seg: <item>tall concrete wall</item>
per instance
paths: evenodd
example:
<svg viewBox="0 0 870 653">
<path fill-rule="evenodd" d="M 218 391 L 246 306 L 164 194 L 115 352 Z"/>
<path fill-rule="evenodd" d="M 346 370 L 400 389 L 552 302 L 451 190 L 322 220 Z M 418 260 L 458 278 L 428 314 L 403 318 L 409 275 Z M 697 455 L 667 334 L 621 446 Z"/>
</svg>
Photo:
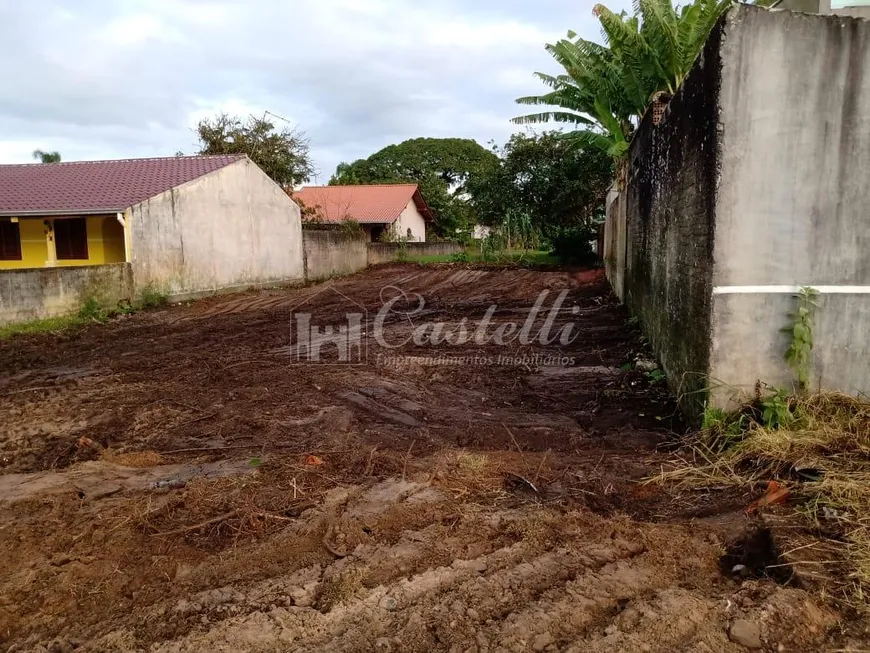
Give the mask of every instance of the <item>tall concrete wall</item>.
<svg viewBox="0 0 870 653">
<path fill-rule="evenodd" d="M 643 327 L 686 411 L 697 413 L 704 398 L 698 392 L 706 386 L 705 372 L 709 364 L 714 204 L 717 170 L 717 96 L 720 79 L 719 47 L 722 31 L 720 24 L 712 33 L 697 63 L 669 105 L 667 118 L 658 126 L 652 125 L 652 112 L 647 113 L 631 145 L 627 189 L 617 202 L 613 224 L 616 266 L 624 255 L 624 271 L 615 273 L 615 281 L 632 313 L 640 317 Z"/>
<path fill-rule="evenodd" d="M 851 393 L 870 390 L 870 224 L 870 22 L 857 19 L 742 8 L 729 14 L 722 50 L 723 68 L 719 103 L 722 127 L 721 180 L 718 192 L 715 245 L 712 374 L 725 385 L 751 392 L 754 379 L 786 387 L 794 377 L 782 358 L 789 339 L 778 329 L 789 324 L 788 312 L 796 310 L 796 301 L 788 287 L 809 285 L 823 290 L 815 333 L 812 387 L 839 389 Z M 720 386 L 713 399 L 725 403 L 734 390 Z"/>
<path fill-rule="evenodd" d="M 270 178 L 247 158 L 134 206 L 128 213 L 131 223 L 131 259 L 137 289 L 151 284 L 172 295 L 193 294 L 231 288 L 277 282 L 300 281 L 304 278 L 303 248 L 299 208 Z"/>
<path fill-rule="evenodd" d="M 783 359 L 790 340 L 782 329 L 790 323 L 798 286 L 810 285 L 822 291 L 815 327 L 812 387 L 870 393 L 870 185 L 866 179 L 870 155 L 870 23 L 857 19 L 773 11 L 742 4 L 733 7 L 715 28 L 689 76 L 671 101 L 660 126 L 644 118 L 632 143 L 628 185 L 618 198 L 610 198 L 605 239 L 608 277 L 642 325 L 687 413 L 696 416 L 706 404 L 730 409 L 760 382 L 787 388 L 796 378 Z"/>
<path fill-rule="evenodd" d="M 367 266 L 367 240 L 364 234 L 346 234 L 338 231 L 302 229 L 305 258 L 305 281 L 315 281 L 350 274 L 363 269 Z"/>
<path fill-rule="evenodd" d="M 85 300 L 92 297 L 108 306 L 113 306 L 123 299 L 130 299 L 133 295 L 131 266 L 126 263 L 93 266 L 38 268 L 0 271 L 0 325 L 58 316 L 77 311 Z"/>
<path fill-rule="evenodd" d="M 603 258 L 607 275 L 615 293 L 619 299 L 624 301 L 625 297 L 624 288 L 624 276 L 626 264 L 626 207 L 625 194 L 612 189 L 608 193 L 606 201 L 606 211 L 607 217 L 604 227 L 604 235 Z"/>
</svg>

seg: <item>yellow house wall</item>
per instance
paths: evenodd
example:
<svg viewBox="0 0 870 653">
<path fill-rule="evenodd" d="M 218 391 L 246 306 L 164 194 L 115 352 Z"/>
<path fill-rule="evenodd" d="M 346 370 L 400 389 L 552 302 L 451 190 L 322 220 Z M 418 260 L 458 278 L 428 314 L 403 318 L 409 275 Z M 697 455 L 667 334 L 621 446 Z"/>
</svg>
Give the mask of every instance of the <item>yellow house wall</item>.
<svg viewBox="0 0 870 653">
<path fill-rule="evenodd" d="M 45 232 L 44 221 L 60 220 L 66 218 L 19 218 L 22 260 L 0 260 L 0 269 L 17 269 L 62 266 L 80 266 L 122 262 L 126 262 L 126 248 L 124 227 L 117 221 L 116 215 L 109 216 L 87 216 L 88 259 L 70 259 L 53 261 L 54 241 L 48 239 Z"/>
<path fill-rule="evenodd" d="M 48 256 L 48 252 L 42 219 L 20 219 L 19 224 L 19 230 L 21 241 L 22 260 L 0 260 L 0 269 L 13 269 L 39 267 L 44 266 Z"/>
<path fill-rule="evenodd" d="M 114 216 L 87 216 L 88 259 L 75 259 L 57 260 L 56 266 L 70 266 L 93 265 L 115 262 L 123 262 L 125 258 L 125 246 L 123 228 Z M 118 226 L 118 235 L 107 240 L 103 239 L 103 220 L 113 220 Z M 56 218 L 59 220 L 64 218 Z"/>
</svg>

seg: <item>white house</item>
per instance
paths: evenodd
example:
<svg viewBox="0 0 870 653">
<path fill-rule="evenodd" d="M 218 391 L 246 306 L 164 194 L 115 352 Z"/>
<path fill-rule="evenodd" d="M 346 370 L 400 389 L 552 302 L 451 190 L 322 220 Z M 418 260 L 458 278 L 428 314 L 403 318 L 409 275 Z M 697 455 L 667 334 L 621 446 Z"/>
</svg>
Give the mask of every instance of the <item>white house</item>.
<svg viewBox="0 0 870 653">
<path fill-rule="evenodd" d="M 390 231 L 391 239 L 403 239 L 409 242 L 426 242 L 426 223 L 433 221 L 432 213 L 415 184 L 384 184 L 380 185 L 318 186 L 306 187 L 293 194 L 293 198 L 303 206 L 303 210 L 311 214 L 311 219 L 321 222 L 339 223 L 345 220 L 353 220 L 361 225 L 370 241 L 378 241 L 386 231 Z"/>
</svg>

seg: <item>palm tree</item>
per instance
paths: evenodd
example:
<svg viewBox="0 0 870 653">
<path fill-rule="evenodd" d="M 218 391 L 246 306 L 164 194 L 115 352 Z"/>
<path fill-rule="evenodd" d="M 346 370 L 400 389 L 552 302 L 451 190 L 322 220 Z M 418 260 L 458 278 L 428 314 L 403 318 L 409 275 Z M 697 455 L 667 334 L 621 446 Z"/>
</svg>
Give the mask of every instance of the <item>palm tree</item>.
<svg viewBox="0 0 870 653">
<path fill-rule="evenodd" d="M 630 16 L 625 13 L 616 14 L 599 4 L 592 10 L 601 23 L 604 45 L 580 38 L 570 31 L 566 38 L 545 47 L 564 69 L 564 73 L 557 76 L 535 73 L 552 90 L 545 95 L 521 97 L 516 101 L 521 104 L 555 107 L 555 110 L 517 117 L 512 122 L 523 124 L 555 121 L 575 125 L 577 129 L 565 135 L 573 141 L 601 148 L 620 162 L 626 154 L 635 126 L 657 92 L 675 93 L 686 76 L 715 22 L 730 5 L 730 0 L 696 0 L 678 10 L 667 0 L 635 0 L 634 13 Z"/>
<path fill-rule="evenodd" d="M 61 162 L 61 156 L 59 152 L 55 151 L 51 152 L 47 152 L 39 149 L 33 151 L 33 158 L 39 161 L 44 164 L 51 163 L 57 163 Z"/>
</svg>

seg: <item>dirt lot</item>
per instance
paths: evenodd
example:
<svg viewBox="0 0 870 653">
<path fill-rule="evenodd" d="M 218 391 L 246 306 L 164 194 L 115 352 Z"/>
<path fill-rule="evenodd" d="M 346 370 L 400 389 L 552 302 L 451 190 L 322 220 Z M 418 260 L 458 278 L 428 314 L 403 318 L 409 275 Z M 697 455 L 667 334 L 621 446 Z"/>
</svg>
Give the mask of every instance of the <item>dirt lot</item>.
<svg viewBox="0 0 870 653">
<path fill-rule="evenodd" d="M 667 389 L 651 375 L 621 369 L 644 349 L 599 272 L 497 270 L 399 265 L 381 267 L 331 284 L 218 297 L 59 335 L 19 338 L 0 344 L 0 530 L 0 645 L 8 650 L 91 651 L 740 651 L 756 642 L 766 650 L 817 651 L 844 643 L 841 616 L 788 574 L 756 574 L 776 556 L 743 509 L 752 497 L 672 493 L 637 482 L 661 468 L 680 430 Z M 489 333 L 508 323 L 523 324 L 540 291 L 549 290 L 545 307 L 563 290 L 569 291 L 550 333 L 572 323 L 579 337 L 569 344 L 432 343 L 431 332 L 394 348 L 378 344 L 375 315 L 398 287 L 408 294 L 383 321 L 382 337 L 395 346 L 426 322 L 477 323 L 495 303 Z M 320 362 L 297 362 L 295 313 L 310 312 L 312 324 L 339 326 L 361 306 L 367 310 L 362 364 L 340 364 L 334 347 L 324 347 Z M 730 572 L 735 562 L 747 565 L 738 576 Z M 421 312 L 412 293 L 424 296 Z"/>
</svg>

